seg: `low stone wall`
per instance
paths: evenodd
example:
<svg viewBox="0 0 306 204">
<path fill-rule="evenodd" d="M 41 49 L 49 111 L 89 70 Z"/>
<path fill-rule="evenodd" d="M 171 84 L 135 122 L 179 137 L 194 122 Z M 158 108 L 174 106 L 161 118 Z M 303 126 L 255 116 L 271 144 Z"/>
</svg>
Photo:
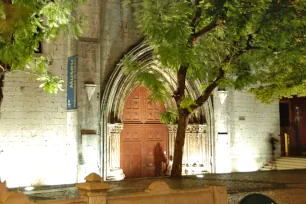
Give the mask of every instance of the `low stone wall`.
<svg viewBox="0 0 306 204">
<path fill-rule="evenodd" d="M 78 199 L 63 200 L 59 200 L 53 201 L 55 200 L 46 201 L 34 202 L 32 203 L 34 204 L 89 204 L 88 201 L 88 199 L 86 198 L 76 198 Z M 31 203 L 29 203 L 29 204 L 33 204 Z"/>
<path fill-rule="evenodd" d="M 37 202 L 31 201 L 28 197 L 28 196 L 23 193 L 19 192 L 8 191 L 7 187 L 6 186 L 6 182 L 3 183 L 2 184 L 0 180 L 0 204 L 91 204 L 88 202 L 88 198 L 84 197 L 74 199 L 64 200 L 54 200 Z"/>
<path fill-rule="evenodd" d="M 142 203 L 151 204 L 161 203 L 174 204 L 201 204 L 205 202 L 205 204 L 228 204 L 227 193 L 225 186 L 204 186 L 203 188 L 197 189 L 178 190 L 172 189 L 164 181 L 157 181 L 152 183 L 144 192 L 134 193 L 118 196 L 108 196 L 107 192 L 111 187 L 111 185 L 104 183 L 102 178 L 94 172 L 85 178 L 86 182 L 75 185 L 80 191 L 80 198 L 65 200 L 56 200 L 33 202 L 26 195 L 20 192 L 9 192 L 6 187 L 6 183 L 0 183 L 0 204 L 144 204 Z"/>
<path fill-rule="evenodd" d="M 153 182 L 145 192 L 129 194 L 129 195 L 108 197 L 106 202 L 109 204 L 144 204 L 142 203 L 151 204 L 161 203 L 174 204 L 188 204 L 186 203 L 195 204 L 201 204 L 205 202 L 205 204 L 228 204 L 227 193 L 225 186 L 205 186 L 200 189 L 177 190 L 171 189 L 165 182 L 159 181 L 161 182 Z"/>
</svg>

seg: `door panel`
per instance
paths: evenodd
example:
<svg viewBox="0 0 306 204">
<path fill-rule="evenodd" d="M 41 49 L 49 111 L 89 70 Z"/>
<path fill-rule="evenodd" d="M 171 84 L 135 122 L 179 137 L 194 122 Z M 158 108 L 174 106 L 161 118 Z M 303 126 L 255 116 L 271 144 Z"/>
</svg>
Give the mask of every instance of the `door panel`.
<svg viewBox="0 0 306 204">
<path fill-rule="evenodd" d="M 123 123 L 161 123 L 160 120 L 160 112 L 164 112 L 166 110 L 165 109 L 164 105 L 158 102 L 150 103 L 150 100 L 148 99 L 149 95 L 145 87 L 137 87 L 130 95 L 127 99 L 126 104 L 125 102 L 124 110 L 122 118 Z"/>
<path fill-rule="evenodd" d="M 120 146 L 121 153 L 120 158 L 121 168 L 125 170 L 126 178 L 136 178 L 140 176 L 141 174 L 141 151 L 142 151 L 141 147 L 142 143 L 141 140 L 142 136 L 142 132 L 140 128 L 127 127 L 129 128 L 124 128 L 122 132 L 121 133 L 121 148 Z"/>
<path fill-rule="evenodd" d="M 121 168 L 124 169 L 124 172 L 126 176 L 126 178 L 138 178 L 141 174 L 141 143 L 139 142 L 126 142 L 121 144 Z"/>
<path fill-rule="evenodd" d="M 143 121 L 143 111 L 142 111 L 144 108 L 145 92 L 144 94 L 143 90 L 138 88 L 137 90 L 132 92 L 132 93 L 128 98 L 125 104 L 123 118 L 123 122 L 138 123 L 144 122 Z"/>
<path fill-rule="evenodd" d="M 165 111 L 165 107 L 159 102 L 153 103 L 149 103 L 148 99 L 149 95 L 145 87 L 137 87 L 128 98 L 125 105 L 122 119 L 124 124 L 123 130 L 121 133 L 121 167 L 127 178 L 152 177 L 156 175 L 155 170 L 155 149 L 157 144 L 160 144 L 162 151 L 166 151 L 168 154 L 168 130 L 166 126 L 160 123 L 160 112 Z"/>
<path fill-rule="evenodd" d="M 153 151 L 155 146 L 155 142 L 146 142 L 143 144 L 143 148 L 144 154 L 142 154 L 142 160 L 143 160 L 141 172 L 141 177 L 152 177 L 155 175 L 154 172 L 154 153 Z"/>
<path fill-rule="evenodd" d="M 158 142 L 161 145 L 163 153 L 165 151 L 168 155 L 168 142 L 167 144 L 168 131 L 166 126 L 162 124 L 126 124 L 121 134 L 121 166 L 127 178 L 151 177 L 155 176 L 155 165 L 154 150 Z"/>
<path fill-rule="evenodd" d="M 155 160 L 156 155 L 154 155 L 155 148 L 158 143 L 160 144 L 162 148 L 162 152 L 166 151 L 166 155 L 168 153 L 167 150 L 167 141 L 168 131 L 166 126 L 162 124 L 152 124 L 150 125 L 143 125 L 144 127 L 145 133 L 144 131 L 143 145 L 142 162 L 143 160 L 142 171 L 142 177 L 152 177 L 156 175 L 155 172 Z M 160 159 L 162 158 L 157 158 Z"/>
<path fill-rule="evenodd" d="M 164 107 L 159 103 L 151 103 L 151 104 L 147 102 L 145 105 L 146 105 L 145 119 L 147 123 L 160 123 L 160 112 L 161 112 L 165 111 Z"/>
</svg>

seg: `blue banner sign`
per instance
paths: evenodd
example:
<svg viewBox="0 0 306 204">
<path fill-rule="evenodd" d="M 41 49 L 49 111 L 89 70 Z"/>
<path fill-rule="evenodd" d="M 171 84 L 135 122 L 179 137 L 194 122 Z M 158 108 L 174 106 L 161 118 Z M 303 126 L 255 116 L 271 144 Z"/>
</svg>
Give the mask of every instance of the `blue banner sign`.
<svg viewBox="0 0 306 204">
<path fill-rule="evenodd" d="M 68 58 L 68 66 L 67 85 L 67 110 L 76 109 L 77 109 L 77 64 L 78 58 L 79 57 L 76 56 Z"/>
</svg>

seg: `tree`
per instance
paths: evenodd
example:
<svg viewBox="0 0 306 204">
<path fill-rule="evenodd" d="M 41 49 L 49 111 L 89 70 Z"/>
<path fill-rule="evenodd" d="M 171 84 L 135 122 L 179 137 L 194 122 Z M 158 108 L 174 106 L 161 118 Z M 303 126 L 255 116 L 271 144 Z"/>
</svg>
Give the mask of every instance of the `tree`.
<svg viewBox="0 0 306 204">
<path fill-rule="evenodd" d="M 48 59 L 44 56 L 37 57 L 34 52 L 38 50 L 40 42 L 51 42 L 57 39 L 60 32 L 61 31 L 67 32 L 75 38 L 81 34 L 81 26 L 84 21 L 84 15 L 73 15 L 74 9 L 83 2 L 84 4 L 86 0 L 0 0 L 0 106 L 3 95 L 2 89 L 5 72 L 14 71 L 23 71 L 35 76 L 38 80 L 42 82 L 41 87 L 46 91 L 52 93 L 57 93 L 61 88 L 63 80 L 62 80 L 57 76 L 51 74 L 48 70 Z"/>
<path fill-rule="evenodd" d="M 206 102 L 217 87 L 226 88 L 232 87 L 236 90 L 247 90 L 254 94 L 259 99 L 267 103 L 294 95 L 306 96 L 306 33 L 306 1 L 292 0 L 245 0 L 241 1 L 235 0 L 145 0 L 134 2 L 128 0 L 124 3 L 131 4 L 135 9 L 135 20 L 146 41 L 153 48 L 153 57 L 159 60 L 162 69 L 169 69 L 176 74 L 176 88 L 172 93 L 168 93 L 158 74 L 144 69 L 139 69 L 145 62 L 135 61 L 133 57 L 127 56 L 121 61 L 128 71 L 137 72 L 137 80 L 147 86 L 151 92 L 152 100 L 169 100 L 169 95 L 176 101 L 176 117 L 172 110 L 163 114 L 162 118 L 178 118 L 178 128 L 175 143 L 174 161 L 171 176 L 176 177 L 181 176 L 182 166 L 182 156 L 186 129 L 190 115 L 198 109 Z M 203 85 L 201 95 L 194 99 L 186 97 L 186 80 L 199 80 Z"/>
</svg>

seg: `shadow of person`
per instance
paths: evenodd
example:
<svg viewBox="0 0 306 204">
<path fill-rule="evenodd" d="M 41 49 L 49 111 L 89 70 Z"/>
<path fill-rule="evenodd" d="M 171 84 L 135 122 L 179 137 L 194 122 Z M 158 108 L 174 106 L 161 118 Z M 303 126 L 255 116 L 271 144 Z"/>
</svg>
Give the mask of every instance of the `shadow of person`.
<svg viewBox="0 0 306 204">
<path fill-rule="evenodd" d="M 273 169 L 277 170 L 276 159 L 275 157 L 276 143 L 279 142 L 278 140 L 274 138 L 272 133 L 270 133 L 269 136 L 269 141 L 271 149 L 271 169 Z"/>
<path fill-rule="evenodd" d="M 164 154 L 163 149 L 160 143 L 159 142 L 155 145 L 154 152 L 154 164 L 155 172 L 155 176 L 161 176 L 162 170 L 162 164 L 163 162 L 166 163 L 166 158 Z"/>
</svg>

